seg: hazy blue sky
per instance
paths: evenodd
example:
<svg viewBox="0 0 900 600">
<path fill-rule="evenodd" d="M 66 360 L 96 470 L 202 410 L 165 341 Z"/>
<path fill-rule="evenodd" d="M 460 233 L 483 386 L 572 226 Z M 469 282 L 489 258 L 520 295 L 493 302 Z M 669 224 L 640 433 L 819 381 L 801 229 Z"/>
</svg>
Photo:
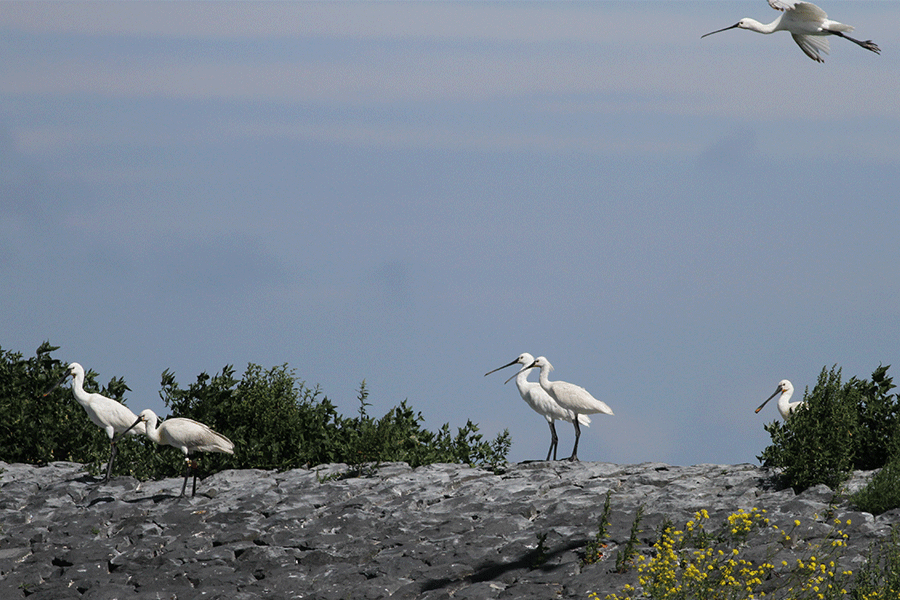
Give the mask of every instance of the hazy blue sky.
<svg viewBox="0 0 900 600">
<path fill-rule="evenodd" d="M 778 16 L 763 0 L 743 2 L 267 3 L 0 3 L 0 311 L 4 315 L 1 346 L 30 356 L 45 339 L 62 347 L 55 356 L 129 382 L 128 406 L 166 412 L 158 396 L 160 373 L 169 367 L 183 386 L 228 364 L 290 365 L 308 385 L 318 384 L 344 413 L 356 412 L 355 390 L 365 378 L 378 416 L 406 398 L 432 428 L 474 420 L 489 439 L 509 427 L 513 460 L 544 458 L 549 439 L 546 423 L 526 406 L 503 374 L 482 375 L 526 352 L 549 357 L 556 378 L 582 385 L 613 408 L 616 417 L 597 416 L 581 438 L 581 460 L 748 463 L 769 443 L 762 424 L 778 417 L 774 403 L 757 416 L 752 410 L 788 377 L 802 395 L 824 366 L 841 365 L 845 376 L 867 377 L 880 364 L 897 363 L 900 306 L 900 2 L 819 2 L 823 9 L 884 49 L 881 57 L 835 37 L 824 65 L 808 59 L 785 32 L 768 36 L 737 30 L 699 39 L 746 16 L 767 22 Z M 571 451 L 572 427 L 560 424 L 560 456 Z"/>
</svg>

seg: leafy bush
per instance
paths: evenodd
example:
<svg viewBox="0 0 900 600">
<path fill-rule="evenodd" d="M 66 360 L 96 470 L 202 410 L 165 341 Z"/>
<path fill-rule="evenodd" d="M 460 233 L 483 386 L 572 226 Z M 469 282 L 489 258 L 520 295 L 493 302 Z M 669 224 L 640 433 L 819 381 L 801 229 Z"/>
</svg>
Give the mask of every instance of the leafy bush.
<svg viewBox="0 0 900 600">
<path fill-rule="evenodd" d="M 437 434 L 423 429 L 418 425 L 424 420 L 421 413 L 415 413 L 404 401 L 380 419 L 369 417 L 366 410 L 368 393 L 363 380 L 358 393 L 360 405 L 358 417 L 343 420 L 341 429 L 347 434 L 343 445 L 346 454 L 343 461 L 358 469 L 363 465 L 374 462 L 406 462 L 412 467 L 439 462 L 461 463 L 480 466 L 496 471 L 503 465 L 510 446 L 509 434 L 505 430 L 492 442 L 483 441 L 477 426 L 469 420 L 464 427 L 458 428 L 456 436 L 452 435 L 448 424 L 444 424 Z"/>
<path fill-rule="evenodd" d="M 894 456 L 899 456 L 896 451 L 896 438 L 898 430 L 898 413 L 897 396 L 888 393 L 895 387 L 887 373 L 889 366 L 880 366 L 873 372 L 871 381 L 856 381 L 856 386 L 860 394 L 857 408 L 858 418 L 858 425 L 853 437 L 854 455 L 854 468 L 860 470 L 870 470 L 882 467 Z"/>
<path fill-rule="evenodd" d="M 447 423 L 436 434 L 421 428 L 422 415 L 413 411 L 405 401 L 378 420 L 366 414 L 368 392 L 363 381 L 359 391 L 359 416 L 344 418 L 318 388 L 307 388 L 285 364 L 267 370 L 251 363 L 239 380 L 230 364 L 213 377 L 201 372 L 194 383 L 182 390 L 169 370 L 162 372 L 160 396 L 173 414 L 203 422 L 235 442 L 235 455 L 204 454 L 198 472 L 201 476 L 225 468 L 285 469 L 307 465 L 340 462 L 350 464 L 360 474 L 362 465 L 387 461 L 406 461 L 413 467 L 434 462 L 465 463 L 497 470 L 505 463 L 511 441 L 506 430 L 491 442 L 484 440 L 471 420 L 453 436 Z M 0 348 L 0 461 L 40 464 L 60 460 L 85 463 L 93 473 L 101 473 L 109 456 L 109 441 L 104 432 L 90 422 L 66 385 L 43 398 L 43 393 L 63 375 L 66 365 L 50 356 L 57 348 L 45 342 L 31 360 Z M 142 479 L 178 476 L 183 472 L 183 454 L 172 448 L 159 448 L 142 436 L 129 436 L 120 442 L 113 473 L 117 475 L 128 474 Z M 124 395 L 129 389 L 122 378 L 114 378 L 100 390 L 96 383 L 96 373 L 87 372 L 84 387 L 124 403 Z"/>
<path fill-rule="evenodd" d="M 858 428 L 858 407 L 862 393 L 856 379 L 842 385 L 840 368 L 834 367 L 829 371 L 823 368 L 813 392 L 803 394 L 805 404 L 797 409 L 784 423 L 776 421 L 765 426 L 772 439 L 772 445 L 766 448 L 758 458 L 764 466 L 783 469 L 780 477 L 784 484 L 800 491 L 817 484 L 824 483 L 834 490 L 846 479 L 853 465 L 854 450 L 852 439 Z"/>
<path fill-rule="evenodd" d="M 297 381 L 292 370 L 285 365 L 266 370 L 250 363 L 241 381 L 235 380 L 233 367 L 227 365 L 220 374 L 210 377 L 203 372 L 188 389 L 181 389 L 170 372 L 164 372 L 162 398 L 174 413 L 206 423 L 232 440 L 236 447 L 234 456 L 218 455 L 211 457 L 209 468 L 214 469 L 227 465 L 237 468 L 285 469 L 306 465 L 341 462 L 350 465 L 359 475 L 362 465 L 388 461 L 408 462 L 413 467 L 436 462 L 464 463 L 497 469 L 504 461 L 510 445 L 508 432 L 501 433 L 493 442 L 484 442 L 471 420 L 452 437 L 447 423 L 437 434 L 420 428 L 421 413 L 415 413 L 404 401 L 380 419 L 371 418 L 366 412 L 368 391 L 363 380 L 358 393 L 360 405 L 358 416 L 351 418 L 342 417 L 327 397 Z"/>
<path fill-rule="evenodd" d="M 61 386 L 45 397 L 44 393 L 64 374 L 66 365 L 50 355 L 59 348 L 45 342 L 37 350 L 34 358 L 24 359 L 20 353 L 0 349 L 0 450 L 0 460 L 41 465 L 55 461 L 69 461 L 85 463 L 93 473 L 100 473 L 105 466 L 109 456 L 109 440 L 104 432 L 89 421 L 83 408 L 74 400 L 69 386 Z M 147 445 L 130 435 L 129 442 L 121 443 L 115 465 L 115 473 L 135 475 L 145 470 L 144 466 L 152 456 Z M 90 392 L 96 392 L 125 403 L 124 395 L 129 389 L 122 378 L 113 378 L 101 389 L 96 382 L 97 373 L 87 371 L 83 388 Z"/>
<path fill-rule="evenodd" d="M 889 539 L 870 547 L 865 563 L 859 571 L 851 595 L 852 600 L 875 600 L 900 598 L 900 525 L 894 524 L 891 528 Z"/>
<path fill-rule="evenodd" d="M 883 467 L 870 481 L 864 488 L 853 495 L 851 500 L 860 510 L 877 515 L 892 509 L 900 507 L 900 456 Z"/>
<path fill-rule="evenodd" d="M 328 426 L 337 416 L 336 408 L 326 399 L 317 402 L 318 390 L 311 390 L 296 381 L 291 371 L 284 365 L 266 370 L 251 363 L 240 380 L 235 378 L 233 366 L 226 365 L 221 373 L 211 376 L 202 372 L 187 389 L 181 389 L 169 369 L 163 372 L 161 397 L 173 414 L 202 422 L 231 439 L 235 445 L 235 456 L 221 454 L 204 457 L 201 474 L 226 467 L 237 468 L 286 469 L 300 466 L 308 462 L 331 462 L 334 457 L 329 452 Z"/>
</svg>

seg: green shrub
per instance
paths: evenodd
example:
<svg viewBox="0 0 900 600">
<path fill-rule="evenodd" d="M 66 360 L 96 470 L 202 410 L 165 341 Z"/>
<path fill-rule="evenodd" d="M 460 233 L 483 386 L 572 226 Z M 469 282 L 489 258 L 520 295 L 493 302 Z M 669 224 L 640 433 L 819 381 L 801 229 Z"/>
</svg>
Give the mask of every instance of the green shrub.
<svg viewBox="0 0 900 600">
<path fill-rule="evenodd" d="M 241 380 L 235 379 L 233 366 L 227 364 L 221 372 L 211 377 L 203 372 L 185 389 L 180 388 L 170 370 L 163 371 L 160 396 L 173 414 L 202 422 L 231 439 L 235 445 L 235 455 L 216 454 L 204 458 L 201 465 L 208 472 L 229 468 L 290 469 L 307 463 L 330 462 L 336 457 L 330 452 L 329 429 L 333 429 L 337 411 L 327 398 L 318 399 L 319 389 L 310 389 L 296 380 L 292 371 L 285 365 L 265 370 L 255 364 L 249 364 Z"/>
<path fill-rule="evenodd" d="M 870 547 L 866 560 L 856 577 L 855 585 L 851 593 L 852 600 L 876 600 L 900 598 L 900 525 L 896 524 L 892 526 L 889 538 Z"/>
<path fill-rule="evenodd" d="M 212 377 L 202 372 L 193 383 L 183 390 L 168 369 L 162 373 L 160 397 L 174 415 L 203 422 L 235 442 L 235 455 L 203 454 L 198 471 L 201 476 L 226 468 L 254 468 L 282 470 L 325 463 L 347 463 L 360 475 L 363 465 L 402 460 L 414 467 L 435 462 L 463 463 L 498 470 L 505 464 L 511 442 L 506 430 L 491 441 L 484 440 L 471 420 L 453 435 L 447 423 L 436 433 L 421 428 L 422 415 L 413 411 L 405 401 L 377 420 L 366 412 L 368 392 L 363 381 L 358 392 L 360 407 L 357 417 L 343 417 L 318 388 L 308 388 L 285 364 L 267 370 L 251 363 L 239 380 L 230 365 Z M 32 359 L 24 360 L 20 354 L 0 349 L 0 461 L 40 464 L 60 460 L 85 463 L 93 473 L 101 473 L 109 456 L 109 441 L 104 432 L 91 423 L 67 386 L 58 388 L 45 398 L 42 394 L 65 373 L 65 365 L 49 355 L 58 349 L 45 342 Z M 157 446 L 142 436 L 129 436 L 120 442 L 113 474 L 128 474 L 142 479 L 178 476 L 183 472 L 183 455 L 176 449 Z M 127 386 L 122 378 L 114 378 L 100 390 L 96 383 L 96 373 L 87 372 L 84 388 L 123 402 Z"/>
<path fill-rule="evenodd" d="M 211 377 L 203 373 L 186 389 L 181 389 L 170 372 L 163 372 L 161 397 L 173 413 L 203 422 L 231 439 L 235 444 L 235 456 L 217 455 L 209 457 L 208 469 L 215 470 L 228 466 L 235 468 L 287 469 L 307 465 L 312 466 L 325 463 L 346 463 L 359 475 L 364 464 L 394 461 L 407 462 L 413 467 L 436 462 L 463 463 L 495 469 L 504 464 L 510 443 L 508 432 L 503 432 L 492 442 L 483 441 L 476 425 L 470 421 L 452 437 L 447 424 L 436 434 L 421 428 L 422 415 L 414 412 L 404 401 L 380 419 L 371 418 L 366 412 L 368 393 L 363 380 L 358 393 L 359 415 L 350 419 L 339 415 L 334 405 L 317 388 L 311 389 L 296 380 L 293 371 L 285 365 L 266 370 L 250 363 L 241 381 L 235 380 L 233 367 L 227 365 L 221 373 Z"/>
<path fill-rule="evenodd" d="M 846 479 L 852 469 L 870 470 L 882 467 L 895 458 L 900 458 L 900 409 L 897 395 L 889 393 L 895 387 L 887 372 L 890 366 L 880 366 L 873 372 L 871 380 L 852 379 L 842 385 L 840 370 L 834 367 L 829 371 L 823 368 L 815 388 L 804 394 L 805 405 L 784 422 L 776 421 L 765 426 L 772 439 L 772 444 L 758 457 L 764 466 L 781 469 L 780 478 L 784 484 L 798 491 L 823 482 L 834 490 Z"/>
<path fill-rule="evenodd" d="M 758 459 L 767 467 L 782 469 L 780 478 L 784 484 L 793 488 L 798 492 L 817 484 L 824 483 L 834 490 L 847 478 L 853 463 L 853 445 L 852 438 L 858 429 L 857 407 L 861 393 L 855 379 L 842 386 L 840 369 L 834 367 L 829 371 L 823 368 L 815 388 L 804 396 L 805 405 L 800 407 L 784 423 L 776 421 L 765 426 L 772 439 L 772 445 L 766 448 Z"/>
<path fill-rule="evenodd" d="M 471 464 L 497 471 L 505 464 L 510 445 L 509 431 L 504 431 L 492 442 L 483 441 L 476 425 L 469 420 L 453 437 L 446 423 L 437 433 L 422 429 L 420 423 L 424 420 L 421 413 L 415 413 L 405 401 L 390 410 L 380 420 L 369 417 L 366 410 L 368 393 L 363 380 L 358 391 L 359 409 L 358 417 L 341 421 L 340 425 L 345 434 L 343 441 L 343 461 L 358 470 L 365 464 L 383 462 L 405 462 L 413 467 L 440 462 Z"/>
<path fill-rule="evenodd" d="M 900 456 L 887 464 L 878 472 L 864 488 L 853 495 L 851 500 L 860 510 L 877 515 L 892 509 L 900 507 Z"/>
<path fill-rule="evenodd" d="M 56 461 L 84 462 L 93 473 L 102 473 L 109 456 L 109 440 L 105 433 L 89 420 L 84 410 L 73 397 L 69 385 L 58 387 L 45 397 L 44 393 L 64 375 L 66 365 L 50 355 L 59 348 L 45 342 L 37 349 L 34 357 L 25 360 L 20 353 L 0 349 L 0 460 L 41 465 Z M 114 472 L 120 475 L 141 473 L 150 455 L 148 447 L 133 435 L 120 444 Z M 89 369 L 85 377 L 84 387 L 86 391 L 99 393 L 125 403 L 124 394 L 129 390 L 123 379 L 114 377 L 101 389 L 96 382 L 97 374 Z"/>
<path fill-rule="evenodd" d="M 871 381 L 864 380 L 855 382 L 859 393 L 859 402 L 857 407 L 858 425 L 853 437 L 854 455 L 854 468 L 860 470 L 872 470 L 886 465 L 892 456 L 897 455 L 894 447 L 898 421 L 897 396 L 888 393 L 896 387 L 892 382 L 892 377 L 887 376 L 888 366 L 880 366 L 873 372 Z"/>
</svg>

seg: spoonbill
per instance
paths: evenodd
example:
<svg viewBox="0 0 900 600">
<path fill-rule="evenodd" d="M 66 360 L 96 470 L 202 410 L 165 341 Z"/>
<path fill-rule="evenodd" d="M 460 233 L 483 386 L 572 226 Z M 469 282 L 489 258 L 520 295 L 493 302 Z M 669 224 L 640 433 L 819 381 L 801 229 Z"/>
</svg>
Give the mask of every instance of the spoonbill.
<svg viewBox="0 0 900 600">
<path fill-rule="evenodd" d="M 72 390 L 75 398 L 85 410 L 90 420 L 105 431 L 110 440 L 110 455 L 103 483 L 109 481 L 114 460 L 117 453 L 117 441 L 116 434 L 124 435 L 126 432 L 135 435 L 144 434 L 146 429 L 142 426 L 132 430 L 136 415 L 122 403 L 106 397 L 98 393 L 88 393 L 83 388 L 85 376 L 85 369 L 78 363 L 74 362 L 68 365 L 66 373 L 61 379 L 44 393 L 44 398 L 48 395 L 57 387 L 65 382 L 69 377 L 73 378 Z"/>
<path fill-rule="evenodd" d="M 226 437 L 214 431 L 205 424 L 186 418 L 168 418 L 157 427 L 158 419 L 157 415 L 150 409 L 144 409 L 133 423 L 132 428 L 145 424 L 145 432 L 148 438 L 158 445 L 169 445 L 180 449 L 185 455 L 185 465 L 184 480 L 180 496 L 184 497 L 187 483 L 191 470 L 195 471 L 192 492 L 192 498 L 196 491 L 196 466 L 189 456 L 195 451 L 233 454 L 234 444 Z"/>
<path fill-rule="evenodd" d="M 588 391 L 577 385 L 561 381 L 549 381 L 548 374 L 553 368 L 549 361 L 542 355 L 525 368 L 540 367 L 539 385 L 562 407 L 573 412 L 577 417 L 586 414 L 602 413 L 609 415 L 614 414 L 610 407 L 603 402 L 594 398 Z M 578 461 L 577 452 L 580 435 L 579 419 L 572 419 L 576 435 L 573 451 L 568 461 Z"/>
<path fill-rule="evenodd" d="M 563 408 L 541 388 L 540 383 L 528 381 L 527 378 L 532 368 L 523 368 L 503 383 L 508 383 L 512 378 L 516 378 L 516 385 L 523 400 L 536 412 L 544 417 L 548 422 L 551 433 L 551 443 L 546 460 L 550 460 L 551 452 L 555 461 L 558 442 L 558 438 L 555 426 L 555 420 L 573 421 L 574 415 L 572 411 Z M 529 365 L 534 362 L 534 357 L 528 353 L 523 353 L 513 361 L 503 366 L 486 373 L 485 376 L 516 364 Z M 591 421 L 587 415 L 579 415 L 578 419 L 581 425 L 589 426 Z"/>
<path fill-rule="evenodd" d="M 853 31 L 854 27 L 828 19 L 826 13 L 816 5 L 808 2 L 800 2 L 785 0 L 767 0 L 772 8 L 784 12 L 772 23 L 764 24 L 751 18 L 743 18 L 735 25 L 705 34 L 700 38 L 734 28 L 746 29 L 765 34 L 770 34 L 776 31 L 789 31 L 794 40 L 808 57 L 820 63 L 824 61 L 819 52 L 829 54 L 829 42 L 827 36 L 839 36 L 879 55 L 881 49 L 871 40 L 861 41 L 848 36 L 845 32 Z"/>
<path fill-rule="evenodd" d="M 794 390 L 793 386 L 789 380 L 784 379 L 780 381 L 774 393 L 761 404 L 755 411 L 757 413 L 774 397 L 780 393 L 781 395 L 778 400 L 777 407 L 783 419 L 786 419 L 804 403 L 803 401 L 789 402 Z"/>
</svg>

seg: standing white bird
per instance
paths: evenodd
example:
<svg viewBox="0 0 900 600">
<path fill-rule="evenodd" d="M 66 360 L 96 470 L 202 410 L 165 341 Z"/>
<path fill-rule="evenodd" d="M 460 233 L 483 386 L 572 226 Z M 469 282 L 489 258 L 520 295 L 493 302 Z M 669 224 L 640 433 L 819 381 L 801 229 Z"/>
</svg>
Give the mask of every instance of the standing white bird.
<svg viewBox="0 0 900 600">
<path fill-rule="evenodd" d="M 73 378 L 72 390 L 75 398 L 84 409 L 92 422 L 105 431 L 110 440 L 110 456 L 107 467 L 104 483 L 109 481 L 114 460 L 117 453 L 117 441 L 116 434 L 130 433 L 136 435 L 145 433 L 145 429 L 141 427 L 132 429 L 136 415 L 122 403 L 96 393 L 88 393 L 83 388 L 85 377 L 85 370 L 80 364 L 74 362 L 68 365 L 66 374 L 54 385 L 44 393 L 45 397 L 70 377 Z"/>
<path fill-rule="evenodd" d="M 178 448 L 184 453 L 186 461 L 183 486 L 179 497 L 184 497 L 187 482 L 192 468 L 194 472 L 192 496 L 196 495 L 196 477 L 195 465 L 189 456 L 195 451 L 206 452 L 216 452 L 233 454 L 234 444 L 226 437 L 216 432 L 204 424 L 187 418 L 168 418 L 157 427 L 158 419 L 157 415 L 150 409 L 144 409 L 134 422 L 133 427 L 145 423 L 147 437 L 158 445 L 168 445 Z"/>
<path fill-rule="evenodd" d="M 571 411 L 563 408 L 541 388 L 540 383 L 528 381 L 527 378 L 532 368 L 524 368 L 534 362 L 534 357 L 528 353 L 523 353 L 513 361 L 503 366 L 486 373 L 485 376 L 500 370 L 516 364 L 522 364 L 523 368 L 503 383 L 507 383 L 510 379 L 515 378 L 517 387 L 522 398 L 533 410 L 544 417 L 548 422 L 551 433 L 551 443 L 546 460 L 549 461 L 552 453 L 553 459 L 557 459 L 558 436 L 555 427 L 555 420 L 563 420 L 571 423 L 575 415 Z M 587 415 L 579 415 L 578 419 L 581 425 L 589 426 L 591 421 Z"/>
<path fill-rule="evenodd" d="M 781 395 L 778 400 L 777 407 L 783 419 L 786 419 L 804 403 L 803 401 L 789 402 L 794 390 L 793 386 L 789 380 L 784 379 L 780 381 L 774 393 L 761 404 L 755 411 L 757 413 L 776 395 L 780 393 Z"/>
<path fill-rule="evenodd" d="M 751 18 L 743 18 L 735 25 L 705 34 L 700 38 L 734 28 L 741 28 L 765 34 L 769 34 L 778 31 L 788 31 L 805 54 L 817 62 L 825 62 L 820 53 L 829 54 L 829 42 L 826 36 L 839 36 L 879 55 L 881 50 L 872 40 L 862 41 L 852 38 L 843 32 L 853 31 L 854 27 L 828 19 L 826 14 L 820 7 L 808 2 L 798 2 L 786 0 L 768 0 L 769 6 L 783 12 L 776 20 L 768 24 L 761 23 Z"/>
<path fill-rule="evenodd" d="M 541 356 L 525 368 L 540 367 L 540 373 L 539 384 L 561 407 L 571 411 L 576 415 L 600 413 L 610 415 L 614 414 L 610 407 L 603 402 L 596 399 L 582 387 L 564 381 L 549 381 L 548 374 L 553 368 L 547 359 Z M 573 461 L 578 461 L 577 452 L 580 435 L 579 419 L 572 420 L 576 433 L 575 442 L 572 454 L 568 460 Z"/>
</svg>

